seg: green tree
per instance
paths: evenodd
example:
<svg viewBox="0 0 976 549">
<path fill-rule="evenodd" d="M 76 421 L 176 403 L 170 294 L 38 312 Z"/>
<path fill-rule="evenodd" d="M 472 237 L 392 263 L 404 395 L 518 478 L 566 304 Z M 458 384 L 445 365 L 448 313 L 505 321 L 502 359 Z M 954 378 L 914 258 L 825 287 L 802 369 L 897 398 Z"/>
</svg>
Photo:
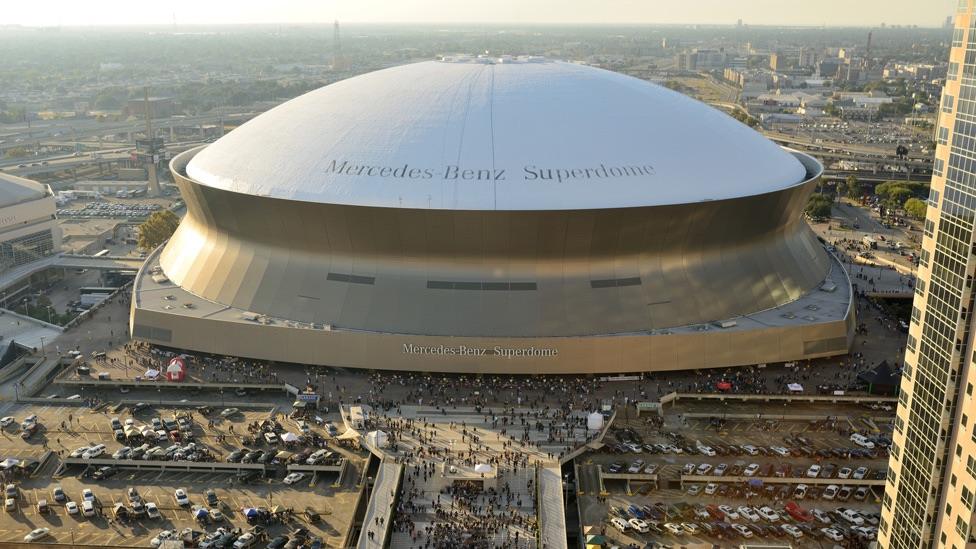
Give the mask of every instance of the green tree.
<svg viewBox="0 0 976 549">
<path fill-rule="evenodd" d="M 179 223 L 179 219 L 172 211 L 166 210 L 162 210 L 154 213 L 144 222 L 139 227 L 138 246 L 145 250 L 151 250 L 157 247 L 171 237 L 175 231 Z"/>
<path fill-rule="evenodd" d="M 847 186 L 846 182 L 842 181 L 837 181 L 835 188 L 835 193 L 837 197 L 846 196 L 847 192 Z"/>
<path fill-rule="evenodd" d="M 904 187 L 893 187 L 887 194 L 887 199 L 886 201 L 889 206 L 893 208 L 901 208 L 907 200 L 913 197 L 912 191 Z"/>
<path fill-rule="evenodd" d="M 862 190 L 860 184 L 855 176 L 852 175 L 847 177 L 846 181 L 846 185 L 848 198 L 853 199 L 859 199 L 862 195 Z"/>
<path fill-rule="evenodd" d="M 831 215 L 832 202 L 830 198 L 820 194 L 812 194 L 805 209 L 805 213 L 811 218 L 816 219 L 828 219 Z"/>
<path fill-rule="evenodd" d="M 918 220 L 922 220 L 925 218 L 927 209 L 927 203 L 921 199 L 915 198 L 909 198 L 904 204 L 904 208 L 907 214 L 914 219 Z"/>
</svg>

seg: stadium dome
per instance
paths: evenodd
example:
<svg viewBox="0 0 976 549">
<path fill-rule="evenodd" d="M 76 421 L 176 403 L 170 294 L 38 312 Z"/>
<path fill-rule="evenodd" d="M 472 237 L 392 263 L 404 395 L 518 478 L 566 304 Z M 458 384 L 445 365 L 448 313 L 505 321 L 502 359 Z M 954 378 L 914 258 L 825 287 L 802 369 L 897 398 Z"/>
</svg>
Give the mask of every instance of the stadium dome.
<svg viewBox="0 0 976 549">
<path fill-rule="evenodd" d="M 823 167 L 810 156 L 780 147 L 720 111 L 655 84 L 584 65 L 533 58 L 450 57 L 360 75 L 311 92 L 260 115 L 211 144 L 174 157 L 170 167 L 188 209 L 166 247 L 150 256 L 134 287 L 133 337 L 178 348 L 300 363 L 372 368 L 499 372 L 572 372 L 676 369 L 792 360 L 847 352 L 853 325 L 849 281 L 801 217 Z"/>
<path fill-rule="evenodd" d="M 362 206 L 465 210 L 534 210 L 589 209 L 680 204 L 760 194 L 800 184 L 807 172 L 798 160 L 746 126 L 707 105 L 660 86 L 617 73 L 579 64 L 531 58 L 489 60 L 463 57 L 398 66 L 341 81 L 291 100 L 244 124 L 197 155 L 187 166 L 187 175 L 203 185 L 234 192 L 280 199 Z"/>
</svg>

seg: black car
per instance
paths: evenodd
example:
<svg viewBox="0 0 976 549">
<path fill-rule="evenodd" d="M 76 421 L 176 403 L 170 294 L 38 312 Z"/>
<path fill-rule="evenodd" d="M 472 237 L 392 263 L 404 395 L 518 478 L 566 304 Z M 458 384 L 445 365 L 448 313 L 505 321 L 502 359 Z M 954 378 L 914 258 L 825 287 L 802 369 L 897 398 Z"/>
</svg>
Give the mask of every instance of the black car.
<svg viewBox="0 0 976 549">
<path fill-rule="evenodd" d="M 244 463 L 253 463 L 262 457 L 263 457 L 264 453 L 262 450 L 255 450 L 246 454 L 241 461 Z"/>
<path fill-rule="evenodd" d="M 235 463 L 240 462 L 247 452 L 247 449 L 237 449 L 227 456 L 226 461 L 230 463 Z"/>
<path fill-rule="evenodd" d="M 285 535 L 281 535 L 272 539 L 267 545 L 267 549 L 280 549 L 289 541 L 289 537 Z"/>
<path fill-rule="evenodd" d="M 96 480 L 102 480 L 110 478 L 116 474 L 117 474 L 118 470 L 117 468 L 110 466 L 103 466 L 94 472 L 93 477 Z"/>
<path fill-rule="evenodd" d="M 241 483 L 249 483 L 255 481 L 261 477 L 261 471 L 249 471 L 241 473 L 237 476 L 237 480 Z"/>
<path fill-rule="evenodd" d="M 208 489 L 205 494 L 207 503 L 210 507 L 214 507 L 218 505 L 219 501 L 214 490 Z"/>
<path fill-rule="evenodd" d="M 132 413 L 135 414 L 147 409 L 150 407 L 147 403 L 139 402 L 132 407 Z"/>
</svg>

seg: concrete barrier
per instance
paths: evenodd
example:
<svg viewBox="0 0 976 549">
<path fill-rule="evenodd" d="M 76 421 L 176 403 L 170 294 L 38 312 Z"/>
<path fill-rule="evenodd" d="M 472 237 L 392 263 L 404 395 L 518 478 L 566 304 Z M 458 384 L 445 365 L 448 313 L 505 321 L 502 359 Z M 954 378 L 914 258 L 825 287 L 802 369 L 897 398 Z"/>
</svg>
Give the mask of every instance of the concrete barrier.
<svg viewBox="0 0 976 549">
<path fill-rule="evenodd" d="M 61 463 L 69 465 L 94 466 L 98 467 L 110 465 L 123 469 L 186 472 L 217 473 L 237 473 L 255 471 L 265 472 L 267 467 L 263 464 L 255 464 L 211 462 L 168 461 L 145 460 L 120 460 L 100 458 L 91 459 L 75 458 L 65 458 Z"/>
<path fill-rule="evenodd" d="M 765 484 L 791 484 L 824 485 L 835 484 L 839 486 L 878 486 L 882 487 L 887 483 L 885 479 L 876 480 L 872 479 L 867 479 L 811 478 L 787 477 L 765 477 L 731 476 L 681 475 L 681 484 L 690 483 L 743 483 L 756 479 L 760 480 Z"/>
<path fill-rule="evenodd" d="M 681 399 L 706 400 L 737 400 L 745 402 L 770 402 L 774 401 L 783 402 L 805 402 L 814 403 L 818 402 L 837 403 L 841 402 L 852 403 L 897 403 L 897 397 L 892 397 L 865 395 L 817 395 L 795 394 L 772 395 L 760 394 L 692 393 L 673 393 L 665 397 L 674 396 L 666 402 L 677 402 Z M 661 403 L 665 402 L 662 396 Z"/>
<path fill-rule="evenodd" d="M 287 469 L 288 473 L 297 472 L 305 472 L 312 473 L 321 472 L 340 473 L 345 466 L 346 459 L 342 459 L 338 465 L 318 465 L 296 464 L 288 464 Z"/>
</svg>

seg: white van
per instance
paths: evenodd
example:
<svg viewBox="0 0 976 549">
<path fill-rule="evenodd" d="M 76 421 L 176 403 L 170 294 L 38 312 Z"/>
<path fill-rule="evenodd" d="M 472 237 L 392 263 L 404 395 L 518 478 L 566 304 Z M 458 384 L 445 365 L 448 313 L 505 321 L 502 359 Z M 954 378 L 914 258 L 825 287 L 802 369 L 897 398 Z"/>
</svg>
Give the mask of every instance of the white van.
<svg viewBox="0 0 976 549">
<path fill-rule="evenodd" d="M 856 444 L 862 447 L 869 449 L 874 449 L 875 444 L 863 435 L 858 433 L 851 434 L 850 440 Z"/>
<path fill-rule="evenodd" d="M 628 523 L 621 518 L 617 517 L 613 517 L 610 521 L 611 525 L 615 528 L 622 533 L 626 532 L 630 527 Z"/>
</svg>

